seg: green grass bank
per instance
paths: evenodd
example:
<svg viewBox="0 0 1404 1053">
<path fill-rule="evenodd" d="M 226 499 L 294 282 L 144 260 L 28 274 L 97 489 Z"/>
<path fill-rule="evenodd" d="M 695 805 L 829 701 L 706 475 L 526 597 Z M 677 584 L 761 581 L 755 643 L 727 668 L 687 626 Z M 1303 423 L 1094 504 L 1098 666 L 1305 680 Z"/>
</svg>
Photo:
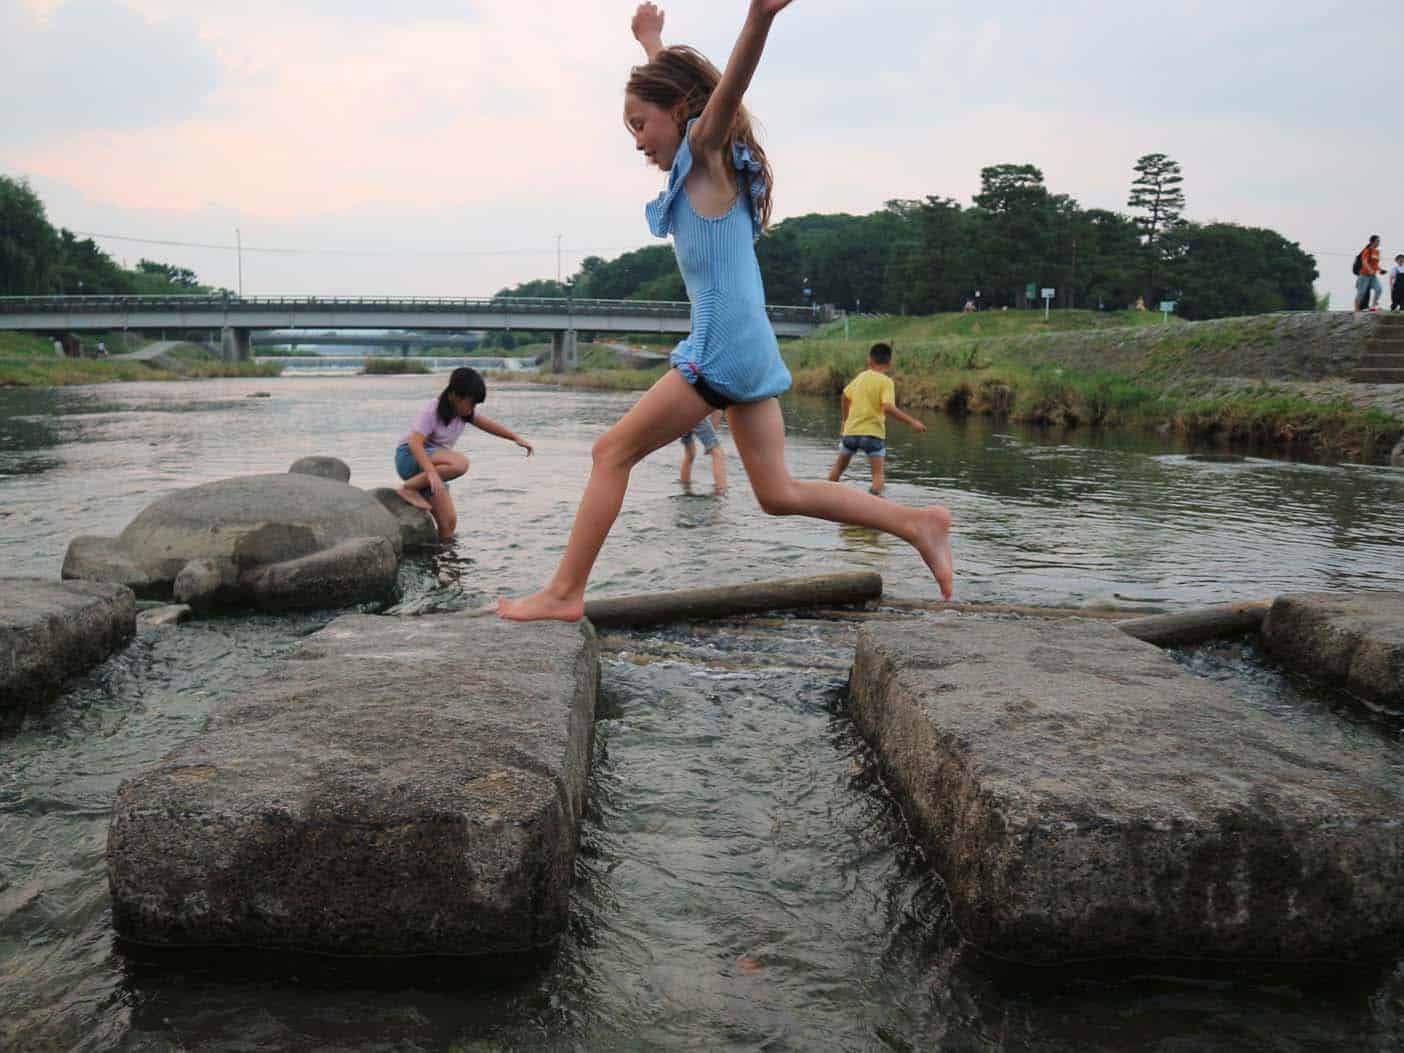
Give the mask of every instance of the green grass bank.
<svg viewBox="0 0 1404 1053">
<path fill-rule="evenodd" d="M 61 357 L 54 353 L 51 339 L 0 331 L 0 387 L 45 387 L 130 381 L 168 381 L 230 377 L 268 377 L 280 375 L 282 366 L 274 364 L 224 362 L 197 345 L 190 344 L 174 346 L 157 362 L 129 361 L 119 357 L 99 359 Z M 109 347 L 121 346 L 114 340 L 108 340 Z"/>
<path fill-rule="evenodd" d="M 1311 397 L 1301 389 L 1348 374 L 1376 320 L 1339 313 L 1284 314 L 1188 323 L 1148 312 L 1054 312 L 1046 323 L 1040 311 L 855 318 L 830 324 L 805 339 L 785 342 L 781 348 L 799 392 L 837 398 L 850 378 L 865 367 L 867 347 L 881 339 L 896 348 L 893 373 L 900 403 L 909 410 L 995 417 L 1051 428 L 1132 428 L 1185 436 L 1193 442 L 1379 463 L 1404 433 L 1402 416 L 1361 405 L 1346 395 Z M 541 383 L 631 391 L 648 387 L 663 371 L 600 368 L 540 377 Z M 599 362 L 603 356 L 586 354 L 586 362 Z"/>
</svg>

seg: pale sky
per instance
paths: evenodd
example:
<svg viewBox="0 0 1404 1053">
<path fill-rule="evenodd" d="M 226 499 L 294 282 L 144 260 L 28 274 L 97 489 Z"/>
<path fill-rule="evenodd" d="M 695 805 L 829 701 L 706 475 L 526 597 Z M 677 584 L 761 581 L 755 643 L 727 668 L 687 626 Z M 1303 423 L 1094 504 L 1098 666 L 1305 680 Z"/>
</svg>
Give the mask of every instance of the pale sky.
<svg viewBox="0 0 1404 1053">
<path fill-rule="evenodd" d="M 206 283 L 238 287 L 235 228 L 242 232 L 245 294 L 487 295 L 524 279 L 555 276 L 558 235 L 567 275 L 587 253 L 609 257 L 650 243 L 642 205 L 661 188 L 663 174 L 645 167 L 622 126 L 622 84 L 642 54 L 627 29 L 633 2 L 525 0 L 0 0 L 0 173 L 30 179 L 56 226 L 108 235 L 230 247 L 197 248 L 97 238 L 114 257 L 133 265 L 142 256 L 193 268 Z M 869 213 L 889 199 L 944 195 L 968 204 L 986 164 L 1036 163 L 1052 189 L 1089 206 L 1124 210 L 1135 159 L 1163 151 L 1183 164 L 1189 219 L 1273 227 L 1315 255 L 1335 308 L 1351 301 L 1350 259 L 1371 233 L 1381 233 L 1388 256 L 1404 251 L 1404 136 L 1396 134 L 1403 31 L 1395 13 L 1326 0 L 1178 0 L 1171 9 L 1105 0 L 1019 0 L 983 5 L 936 0 L 798 0 L 778 18 L 747 102 L 759 119 L 776 174 L 775 219 L 812 212 Z M 675 0 L 666 4 L 668 43 L 690 43 L 723 65 L 745 12 L 745 0 Z"/>
</svg>

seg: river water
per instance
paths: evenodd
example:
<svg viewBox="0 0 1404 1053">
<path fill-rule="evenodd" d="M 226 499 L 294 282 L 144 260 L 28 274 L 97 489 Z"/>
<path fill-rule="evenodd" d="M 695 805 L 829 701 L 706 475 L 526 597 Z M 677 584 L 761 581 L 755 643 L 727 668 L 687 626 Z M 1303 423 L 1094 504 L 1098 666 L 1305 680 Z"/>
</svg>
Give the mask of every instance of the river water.
<svg viewBox="0 0 1404 1053">
<path fill-rule="evenodd" d="M 593 771 L 569 929 L 555 958 L 523 977 L 483 976 L 461 962 L 369 963 L 222 954 L 160 955 L 114 944 L 102 857 L 110 802 L 122 778 L 196 734 L 211 706 L 238 693 L 333 613 L 213 619 L 141 637 L 0 740 L 0 1047 L 18 1049 L 425 1050 L 678 1048 L 1039 1050 L 1404 1049 L 1404 962 L 1309 982 L 1295 975 L 1187 975 L 1185 968 L 1141 966 L 1063 975 L 999 974 L 959 944 L 943 894 L 845 713 L 844 683 L 855 626 L 801 618 L 606 635 Z M 925 437 L 892 428 L 888 497 L 907 503 L 946 502 L 956 515 L 957 599 L 1056 605 L 1098 604 L 1171 609 L 1303 589 L 1404 588 L 1404 472 L 1254 459 L 1232 464 L 1199 462 L 1153 439 L 1040 433 L 935 417 Z M 0 557 L 6 573 L 54 577 L 75 534 L 114 534 L 157 495 L 229 475 L 283 470 L 298 456 L 332 453 L 350 463 L 356 485 L 389 485 L 391 449 L 434 383 L 426 377 L 290 377 L 0 392 Z M 484 410 L 534 441 L 535 458 L 471 428 L 464 447 L 474 467 L 455 487 L 460 536 L 449 550 L 406 564 L 397 614 L 460 609 L 537 586 L 557 560 L 587 468 L 590 442 L 632 401 L 630 395 L 493 385 Z M 632 592 L 860 568 L 881 571 L 888 596 L 937 598 L 922 565 L 903 544 L 866 530 L 761 515 L 733 455 L 731 492 L 716 497 L 701 459 L 691 493 L 676 483 L 677 450 L 664 450 L 641 467 L 591 585 L 598 592 Z M 1177 660 L 1288 721 L 1344 724 L 1404 760 L 1404 715 L 1370 711 L 1284 675 L 1245 643 L 1177 652 Z M 827 402 L 787 400 L 788 456 L 794 474 L 821 478 L 833 460 L 838 411 Z M 848 481 L 867 485 L 861 457 Z"/>
</svg>

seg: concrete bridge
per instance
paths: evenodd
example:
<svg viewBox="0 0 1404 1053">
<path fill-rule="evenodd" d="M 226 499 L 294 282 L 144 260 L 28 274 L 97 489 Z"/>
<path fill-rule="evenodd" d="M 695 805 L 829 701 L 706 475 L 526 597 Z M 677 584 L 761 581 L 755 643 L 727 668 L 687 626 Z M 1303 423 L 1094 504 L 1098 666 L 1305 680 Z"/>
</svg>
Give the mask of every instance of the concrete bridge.
<svg viewBox="0 0 1404 1053">
<path fill-rule="evenodd" d="M 220 331 L 226 359 L 249 360 L 256 330 L 400 329 L 418 331 L 517 330 L 551 332 L 553 369 L 575 363 L 577 332 L 683 334 L 689 331 L 690 305 L 685 302 L 629 301 L 570 298 L 286 297 L 243 297 L 214 295 L 143 296 L 82 295 L 38 297 L 0 297 L 0 329 L 40 332 L 203 329 Z M 778 336 L 803 336 L 826 318 L 808 307 L 766 307 Z"/>
</svg>

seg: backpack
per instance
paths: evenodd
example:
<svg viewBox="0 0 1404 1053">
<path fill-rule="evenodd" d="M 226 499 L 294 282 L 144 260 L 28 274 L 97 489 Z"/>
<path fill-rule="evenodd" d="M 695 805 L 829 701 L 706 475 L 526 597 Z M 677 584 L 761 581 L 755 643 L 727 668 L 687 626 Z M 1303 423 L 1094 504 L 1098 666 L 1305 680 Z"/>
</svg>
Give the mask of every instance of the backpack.
<svg viewBox="0 0 1404 1053">
<path fill-rule="evenodd" d="M 1357 254 L 1354 260 L 1352 268 L 1352 273 L 1357 276 L 1361 274 L 1363 263 L 1363 249 L 1362 252 Z"/>
</svg>

